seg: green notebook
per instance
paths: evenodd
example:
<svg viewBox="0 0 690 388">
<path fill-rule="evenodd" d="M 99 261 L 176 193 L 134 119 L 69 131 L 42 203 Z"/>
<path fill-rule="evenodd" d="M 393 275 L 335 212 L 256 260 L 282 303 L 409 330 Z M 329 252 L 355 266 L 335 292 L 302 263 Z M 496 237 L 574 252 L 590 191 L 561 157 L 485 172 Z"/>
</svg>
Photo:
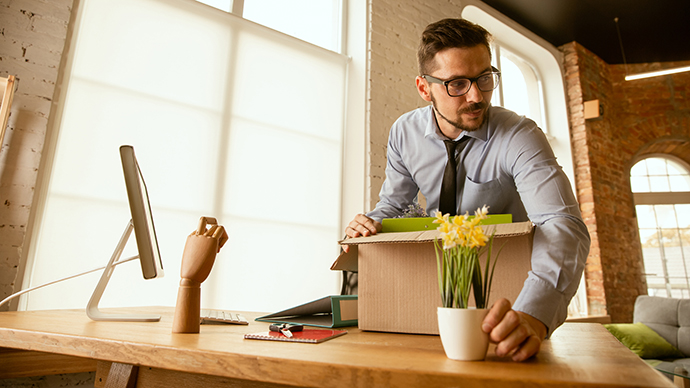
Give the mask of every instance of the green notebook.
<svg viewBox="0 0 690 388">
<path fill-rule="evenodd" d="M 382 233 L 393 232 L 402 232 L 419 231 L 434 230 L 440 225 L 433 223 L 436 217 L 419 217 L 415 218 L 387 218 L 382 220 Z M 485 225 L 512 223 L 512 214 L 490 214 L 487 219 L 483 220 L 480 224 Z M 470 216 L 472 219 L 474 216 Z"/>
</svg>

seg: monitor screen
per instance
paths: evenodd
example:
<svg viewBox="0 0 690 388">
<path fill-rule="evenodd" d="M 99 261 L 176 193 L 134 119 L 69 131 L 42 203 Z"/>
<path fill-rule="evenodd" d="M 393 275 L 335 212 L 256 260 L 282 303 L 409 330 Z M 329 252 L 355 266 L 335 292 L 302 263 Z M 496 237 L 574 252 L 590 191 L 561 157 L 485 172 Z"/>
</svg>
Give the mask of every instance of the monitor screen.
<svg viewBox="0 0 690 388">
<path fill-rule="evenodd" d="M 120 147 L 120 151 L 127 193 L 134 231 L 139 254 L 143 277 L 147 279 L 162 277 L 164 273 L 156 236 L 152 214 L 149 201 L 147 189 L 136 158 L 133 147 L 128 145 L 124 145 Z"/>
</svg>

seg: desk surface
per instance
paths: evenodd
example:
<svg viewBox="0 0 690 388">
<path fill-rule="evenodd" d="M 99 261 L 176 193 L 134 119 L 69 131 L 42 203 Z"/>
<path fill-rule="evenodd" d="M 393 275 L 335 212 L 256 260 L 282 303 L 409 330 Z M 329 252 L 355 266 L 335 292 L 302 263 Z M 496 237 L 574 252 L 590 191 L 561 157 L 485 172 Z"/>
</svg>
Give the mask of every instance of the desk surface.
<svg viewBox="0 0 690 388">
<path fill-rule="evenodd" d="M 259 314 L 245 313 L 251 325 L 202 325 L 200 334 L 171 334 L 173 307 L 157 307 L 144 309 L 164 316 L 160 322 L 96 322 L 89 319 L 83 310 L 65 310 L 0 312 L 0 347 L 46 352 L 176 371 L 271 383 L 315 387 L 366 387 L 379 386 L 412 387 L 454 386 L 475 387 L 544 386 L 673 387 L 672 383 L 622 345 L 598 323 L 566 323 L 554 333 L 551 339 L 544 342 L 540 353 L 528 362 L 518 363 L 496 356 L 492 345 L 485 362 L 463 362 L 450 360 L 446 357 L 438 336 L 363 332 L 356 328 L 347 328 L 349 334 L 318 344 L 292 343 L 243 339 L 243 334 L 267 331 L 267 323 L 252 321 Z M 142 308 L 129 308 L 126 312 L 142 312 Z"/>
</svg>

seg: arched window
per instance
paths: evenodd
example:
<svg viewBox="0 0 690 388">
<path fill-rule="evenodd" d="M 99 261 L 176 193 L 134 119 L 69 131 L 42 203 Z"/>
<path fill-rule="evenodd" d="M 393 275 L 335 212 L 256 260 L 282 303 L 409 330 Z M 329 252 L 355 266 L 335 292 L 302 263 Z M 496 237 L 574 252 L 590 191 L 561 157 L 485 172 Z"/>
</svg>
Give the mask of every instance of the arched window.
<svg viewBox="0 0 690 388">
<path fill-rule="evenodd" d="M 636 210 L 646 278 L 649 295 L 690 299 L 690 168 L 680 160 L 665 155 L 649 157 L 638 162 L 631 168 L 631 184 Z"/>
<path fill-rule="evenodd" d="M 501 69 L 502 75 L 498 90 L 494 93 L 492 104 L 499 105 L 532 119 L 548 134 L 548 130 L 544 117 L 542 84 L 531 62 L 507 49 L 498 42 L 494 42 L 493 47 L 494 52 L 493 57 L 495 66 Z"/>
</svg>

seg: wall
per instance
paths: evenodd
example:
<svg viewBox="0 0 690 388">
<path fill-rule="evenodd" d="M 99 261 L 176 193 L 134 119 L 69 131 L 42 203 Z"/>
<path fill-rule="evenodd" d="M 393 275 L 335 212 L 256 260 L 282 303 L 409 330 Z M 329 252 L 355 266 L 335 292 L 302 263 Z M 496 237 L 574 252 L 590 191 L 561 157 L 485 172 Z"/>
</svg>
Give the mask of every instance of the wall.
<svg viewBox="0 0 690 388">
<path fill-rule="evenodd" d="M 47 128 L 58 78 L 58 72 L 67 35 L 73 0 L 22 0 L 4 1 L 0 2 L 0 76 L 15 75 L 17 79 L 14 99 L 5 139 L 0 150 L 0 299 L 4 299 L 22 285 L 20 260 L 22 256 L 29 217 Z M 11 306 L 5 305 L 0 310 L 6 310 Z"/>
<path fill-rule="evenodd" d="M 633 81 L 625 81 L 626 69 L 630 75 L 665 68 L 687 66 L 690 62 L 658 64 L 609 65 L 576 42 L 561 47 L 565 57 L 566 79 L 569 103 L 578 195 L 584 217 L 592 237 L 592 245 L 585 272 L 591 314 L 609 314 L 614 322 L 631 322 L 635 297 L 647 293 L 642 256 L 629 177 L 631 166 L 644 155 L 659 153 L 672 154 L 690 163 L 690 104 L 688 97 L 690 73 L 684 73 Z M 583 101 L 600 100 L 604 114 L 599 118 L 585 121 L 582 110 Z"/>
<path fill-rule="evenodd" d="M 418 74 L 416 56 L 417 48 L 422 31 L 428 24 L 453 14 L 459 15 L 459 7 L 445 1 L 422 2 L 411 0 L 370 0 L 369 81 L 368 111 L 369 129 L 369 159 L 367 179 L 367 192 L 369 208 L 363 211 L 372 210 L 378 201 L 378 194 L 385 178 L 386 148 L 390 127 L 401 114 L 428 104 L 416 93 L 415 78 Z"/>
<path fill-rule="evenodd" d="M 20 289 L 22 280 L 20 260 L 23 253 L 25 239 L 46 132 L 54 103 L 58 73 L 65 47 L 73 0 L 0 0 L 0 76 L 15 75 L 17 79 L 15 93 L 6 135 L 0 149 L 0 300 Z M 11 379 L 0 379 L 0 387 L 73 387 L 93 385 L 94 373 L 72 374 Z M 0 311 L 5 311 L 17 305 L 3 305 Z"/>
</svg>

